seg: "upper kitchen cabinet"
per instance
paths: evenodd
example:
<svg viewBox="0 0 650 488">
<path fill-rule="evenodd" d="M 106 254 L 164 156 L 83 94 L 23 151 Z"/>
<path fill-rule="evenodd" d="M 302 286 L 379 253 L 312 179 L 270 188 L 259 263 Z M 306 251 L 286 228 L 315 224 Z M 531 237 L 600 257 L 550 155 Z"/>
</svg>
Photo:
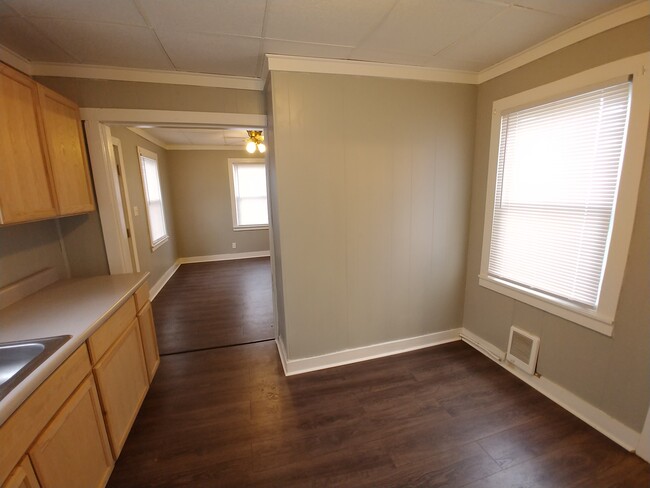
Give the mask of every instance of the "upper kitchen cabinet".
<svg viewBox="0 0 650 488">
<path fill-rule="evenodd" d="M 94 201 L 78 107 L 71 101 L 40 85 L 30 78 L 5 65 L 0 64 L 0 224 L 12 224 L 94 211 Z"/>
<path fill-rule="evenodd" d="M 55 194 L 51 179 L 39 102 L 37 84 L 30 78 L 0 63 L 0 223 L 7 224 L 55 217 L 57 213 Z"/>
<path fill-rule="evenodd" d="M 50 165 L 56 193 L 59 215 L 77 214 L 94 210 L 94 201 L 87 160 L 78 106 L 73 102 L 42 85 L 38 85 L 38 90 Z"/>
</svg>

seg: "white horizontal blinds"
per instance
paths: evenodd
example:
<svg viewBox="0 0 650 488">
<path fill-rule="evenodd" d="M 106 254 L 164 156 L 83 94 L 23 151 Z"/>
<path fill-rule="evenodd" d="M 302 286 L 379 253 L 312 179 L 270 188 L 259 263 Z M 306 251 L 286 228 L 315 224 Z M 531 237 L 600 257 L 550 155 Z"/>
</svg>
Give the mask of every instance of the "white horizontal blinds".
<svg viewBox="0 0 650 488">
<path fill-rule="evenodd" d="M 143 169 L 148 209 L 148 215 L 152 246 L 166 236 L 166 230 L 163 210 L 162 199 L 157 160 L 141 155 L 141 162 Z"/>
<path fill-rule="evenodd" d="M 502 115 L 495 200 L 488 271 L 490 275 L 537 291 L 596 308 L 602 279 L 621 168 L 628 116 L 631 82 L 625 82 L 564 99 Z"/>
<path fill-rule="evenodd" d="M 243 163 L 233 165 L 233 173 L 236 204 L 237 224 L 243 226 L 268 225 L 268 215 L 266 173 L 265 164 Z"/>
</svg>

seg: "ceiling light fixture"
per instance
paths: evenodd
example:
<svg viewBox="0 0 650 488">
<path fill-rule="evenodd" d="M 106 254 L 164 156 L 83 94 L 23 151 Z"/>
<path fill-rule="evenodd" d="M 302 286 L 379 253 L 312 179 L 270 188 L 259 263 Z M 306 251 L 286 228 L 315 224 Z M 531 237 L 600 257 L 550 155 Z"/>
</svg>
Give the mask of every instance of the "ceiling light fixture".
<svg viewBox="0 0 650 488">
<path fill-rule="evenodd" d="M 262 142 L 264 141 L 264 137 L 261 130 L 247 130 L 248 136 L 249 136 L 246 140 L 246 152 L 253 154 L 257 150 L 261 153 L 266 153 L 266 145 Z"/>
</svg>

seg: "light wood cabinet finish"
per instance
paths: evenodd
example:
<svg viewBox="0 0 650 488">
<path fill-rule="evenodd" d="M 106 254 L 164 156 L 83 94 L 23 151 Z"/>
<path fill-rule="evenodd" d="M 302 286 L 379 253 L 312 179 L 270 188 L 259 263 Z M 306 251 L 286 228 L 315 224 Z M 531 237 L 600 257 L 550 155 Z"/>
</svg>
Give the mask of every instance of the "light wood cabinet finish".
<svg viewBox="0 0 650 488">
<path fill-rule="evenodd" d="M 32 79 L 0 63 L 0 224 L 8 224 L 54 217 L 57 213 L 54 190 L 51 181 L 42 126 L 37 85 Z"/>
<path fill-rule="evenodd" d="M 139 312 L 149 301 L 149 294 L 150 292 L 148 282 L 145 281 L 136 291 L 134 295 L 137 309 Z"/>
<path fill-rule="evenodd" d="M 84 137 L 81 125 L 78 106 L 73 102 L 42 85 L 38 85 L 38 90 L 52 175 L 56 192 L 59 214 L 63 215 L 76 214 L 94 210 L 94 201 L 85 148 L 83 144 Z"/>
<path fill-rule="evenodd" d="M 133 320 L 127 330 L 101 359 L 94 368 L 95 377 L 101 397 L 106 426 L 114 456 L 118 457 L 148 389 L 149 383 L 140 334 L 137 320 Z"/>
<path fill-rule="evenodd" d="M 151 303 L 147 301 L 143 308 L 138 314 L 138 320 L 147 370 L 149 381 L 151 383 L 160 363 L 160 359 L 154 322 Z"/>
<path fill-rule="evenodd" d="M 88 343 L 90 355 L 93 364 L 96 364 L 116 340 L 121 336 L 131 323 L 136 316 L 135 298 L 131 297 L 89 338 Z"/>
<path fill-rule="evenodd" d="M 35 391 L 0 427 L 0 482 L 5 479 L 27 450 L 30 445 L 85 377 L 91 372 L 91 367 L 87 349 L 84 343 L 53 373 Z"/>
<path fill-rule="evenodd" d="M 60 410 L 29 451 L 29 455 L 39 479 L 45 488 L 51 487 L 82 488 L 104 488 L 112 470 L 113 461 L 102 419 L 101 409 L 92 376 L 88 376 Z"/>
<path fill-rule="evenodd" d="M 5 488 L 40 488 L 40 485 L 37 479 L 30 461 L 28 457 L 25 455 L 19 464 L 3 486 Z"/>
</svg>

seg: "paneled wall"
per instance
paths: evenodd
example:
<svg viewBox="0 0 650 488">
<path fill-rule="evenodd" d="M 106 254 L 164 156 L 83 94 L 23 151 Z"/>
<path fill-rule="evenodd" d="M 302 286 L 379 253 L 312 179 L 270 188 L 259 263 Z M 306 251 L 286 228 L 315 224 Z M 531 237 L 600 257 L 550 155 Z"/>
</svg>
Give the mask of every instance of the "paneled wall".
<svg viewBox="0 0 650 488">
<path fill-rule="evenodd" d="M 461 326 L 475 117 L 476 86 L 333 75 L 272 72 L 273 165 L 277 192 L 277 217 L 280 237 L 287 354 L 292 360 L 455 328 Z"/>
</svg>

